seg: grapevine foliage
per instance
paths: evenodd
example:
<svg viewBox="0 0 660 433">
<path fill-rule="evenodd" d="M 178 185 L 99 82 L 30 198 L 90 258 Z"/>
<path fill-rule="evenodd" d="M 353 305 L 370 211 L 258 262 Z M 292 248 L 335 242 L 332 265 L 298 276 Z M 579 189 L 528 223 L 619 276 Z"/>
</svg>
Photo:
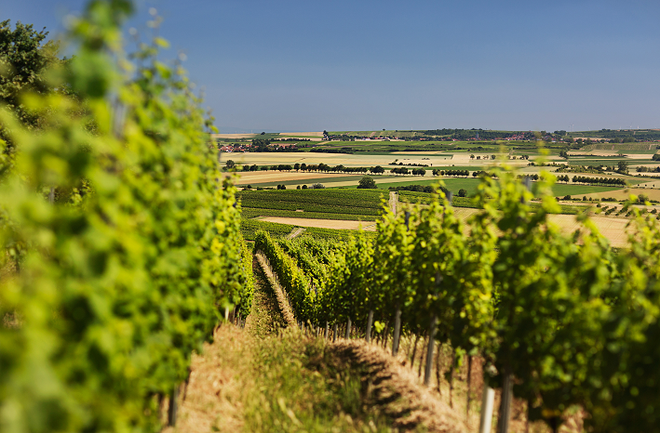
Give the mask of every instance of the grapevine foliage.
<svg viewBox="0 0 660 433">
<path fill-rule="evenodd" d="M 584 407 L 590 415 L 585 421 L 594 431 L 629 431 L 631 427 L 653 430 L 657 424 L 660 405 L 658 394 L 660 352 L 655 343 L 660 335 L 660 228 L 656 220 L 636 213 L 630 251 L 615 251 L 585 216 L 580 217 L 583 226 L 574 233 L 562 233 L 547 217 L 560 210 L 550 190 L 555 178 L 543 171 L 538 181 L 531 185 L 509 168 L 505 167 L 481 175 L 481 182 L 472 206 L 480 209 L 467 218 L 459 218 L 443 192 L 429 196 L 424 205 L 405 205 L 398 216 L 384 209 L 373 244 L 362 234 L 332 250 L 328 263 L 325 281 L 319 281 L 319 271 L 312 272 L 322 290 L 306 310 L 305 317 L 316 317 L 317 324 L 345 322 L 364 323 L 371 310 L 378 321 L 374 326 L 379 333 L 400 307 L 404 329 L 418 334 L 428 331 L 433 320 L 437 319 L 436 341 L 450 344 L 456 353 L 455 362 L 460 364 L 462 354 L 481 355 L 491 367 L 485 379 L 494 386 L 500 386 L 507 371 L 514 376 L 514 395 L 529 402 L 529 416 L 557 426 L 566 410 L 575 404 Z M 313 268 L 298 261 L 305 270 Z"/>
<path fill-rule="evenodd" d="M 3 373 L 0 377 L 0 430 L 16 432 L 91 431 L 153 431 L 159 427 L 158 396 L 166 395 L 187 377 L 191 353 L 209 339 L 224 307 L 248 304 L 251 293 L 246 248 L 240 234 L 232 181 L 222 179 L 207 133 L 210 123 L 180 66 L 169 67 L 157 60 L 155 46 L 165 44 L 160 38 L 140 54 L 142 66 L 136 67 L 122 53 L 121 23 L 132 10 L 128 1 L 91 2 L 84 15 L 72 24 L 70 36 L 79 49 L 68 68 L 52 74 L 52 87 L 69 86 L 75 98 L 63 93 L 22 93 L 22 106 L 40 117 L 39 129 L 27 129 L 7 106 L 0 113 L 0 123 L 15 147 L 16 165 L 0 182 L 1 242 L 6 252 L 0 258 L 3 274 L 0 280 L 0 357 Z"/>
</svg>

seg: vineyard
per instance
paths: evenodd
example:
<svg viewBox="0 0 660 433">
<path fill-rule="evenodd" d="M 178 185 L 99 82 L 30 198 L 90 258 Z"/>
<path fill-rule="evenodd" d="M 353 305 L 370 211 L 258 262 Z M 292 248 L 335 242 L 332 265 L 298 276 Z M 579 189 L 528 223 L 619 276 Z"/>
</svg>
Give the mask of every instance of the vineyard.
<svg viewBox="0 0 660 433">
<path fill-rule="evenodd" d="M 658 255 L 660 232 L 656 218 L 635 217 L 638 237 L 631 251 L 621 254 L 611 249 L 586 218 L 580 231 L 564 237 L 546 218 L 560 209 L 551 195 L 551 174 L 534 184 L 531 191 L 509 171 L 483 176 L 476 203 L 481 210 L 462 223 L 445 197 L 436 194 L 427 207 L 409 206 L 397 215 L 385 213 L 379 223 L 376 238 L 372 241 L 360 236 L 338 245 L 319 245 L 307 240 L 279 242 L 263 232 L 257 234 L 255 250 L 263 251 L 282 284 L 299 326 L 319 335 L 370 340 L 376 337 L 392 340 L 392 353 L 396 355 L 401 335 L 431 336 L 426 352 L 425 383 L 429 382 L 435 345 L 451 348 L 455 370 L 479 357 L 485 363 L 484 378 L 491 387 L 503 389 L 498 431 L 507 431 L 512 395 L 526 403 L 529 420 L 542 419 L 556 431 L 570 408 L 581 407 L 590 415 L 584 418 L 585 427 L 594 431 L 629 431 L 629 426 L 653 430 L 657 423 L 657 350 L 653 337 L 660 331 L 658 319 Z M 302 256 L 301 250 L 313 252 Z"/>
<path fill-rule="evenodd" d="M 179 402 L 189 401 L 188 385 L 205 373 L 212 385 L 200 392 L 200 414 L 240 379 L 251 384 L 251 393 L 234 405 L 243 409 L 241 421 L 218 426 L 213 413 L 207 431 L 466 431 L 468 423 L 454 413 L 440 421 L 433 419 L 435 385 L 448 382 L 451 406 L 455 379 L 466 371 L 466 412 L 481 412 L 480 431 L 488 432 L 495 417 L 498 432 L 510 431 L 512 406 L 524 408 L 526 421 L 542 421 L 554 432 L 570 417 L 579 418 L 584 430 L 596 432 L 657 431 L 660 424 L 660 225 L 656 212 L 636 209 L 637 196 L 622 205 L 602 207 L 604 213 L 630 216 L 630 250 L 614 249 L 579 208 L 559 205 L 551 192 L 556 178 L 543 170 L 536 183 L 505 166 L 480 173 L 474 198 L 450 197 L 440 180 L 434 194 L 400 191 L 401 209 L 388 208 L 383 191 L 323 189 L 237 192 L 234 177 L 223 174 L 210 132 L 217 132 L 179 63 L 169 66 L 159 60 L 159 48 L 169 44 L 158 36 L 130 56 L 123 52 L 121 29 L 133 7 L 128 1 L 92 1 L 83 15 L 72 19 L 69 34 L 77 55 L 45 73 L 39 87 L 24 86 L 17 94 L 17 107 L 3 101 L 0 111 L 0 300 L 0 432 L 157 432 L 176 428 Z M 377 221 L 376 232 L 366 233 L 268 223 L 253 216 L 294 216 Z M 581 229 L 566 235 L 548 219 L 559 212 L 577 214 Z M 394 384 L 407 366 L 416 367 L 425 384 Z M 226 377 L 214 377 L 225 363 L 233 362 L 237 371 Z M 482 401 L 470 394 L 472 382 L 484 383 Z M 494 389 L 500 393 L 498 415 L 492 414 Z M 403 394 L 422 403 L 396 406 Z M 470 207 L 467 218 L 459 218 L 454 207 Z M 450 363 L 441 378 L 440 355 Z M 574 180 L 607 184 L 607 178 Z M 259 339 L 243 331 L 248 322 Z"/>
<path fill-rule="evenodd" d="M 302 212 L 306 218 L 352 219 L 357 220 L 375 219 L 380 213 L 381 205 L 381 200 L 384 195 L 382 191 L 372 190 L 323 189 L 303 189 L 299 190 L 279 190 L 241 191 L 238 195 L 245 217 L 260 215 L 265 216 L 300 216 Z"/>
</svg>

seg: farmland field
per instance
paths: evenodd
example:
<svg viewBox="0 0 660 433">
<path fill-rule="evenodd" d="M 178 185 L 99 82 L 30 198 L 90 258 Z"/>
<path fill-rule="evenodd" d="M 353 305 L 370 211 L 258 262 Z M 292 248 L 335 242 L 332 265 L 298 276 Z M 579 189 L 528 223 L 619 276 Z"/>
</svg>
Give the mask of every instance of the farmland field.
<svg viewBox="0 0 660 433">
<path fill-rule="evenodd" d="M 322 218 L 328 218 L 328 214 L 334 214 L 337 219 L 344 219 L 355 220 L 369 217 L 375 219 L 380 213 L 382 206 L 381 199 L 386 196 L 381 190 L 322 189 L 300 190 L 279 190 L 245 191 L 238 193 L 238 198 L 241 202 L 243 209 L 251 215 L 286 216 L 292 217 L 296 214 L 308 216 L 315 214 Z M 279 211 L 278 215 L 273 215 L 273 211 Z"/>
</svg>

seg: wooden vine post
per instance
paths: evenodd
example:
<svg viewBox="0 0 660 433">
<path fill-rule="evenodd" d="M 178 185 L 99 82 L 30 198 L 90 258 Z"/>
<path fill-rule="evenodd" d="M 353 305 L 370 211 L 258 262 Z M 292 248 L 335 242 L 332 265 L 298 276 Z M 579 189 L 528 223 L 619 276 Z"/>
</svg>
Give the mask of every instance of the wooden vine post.
<svg viewBox="0 0 660 433">
<path fill-rule="evenodd" d="M 401 306 L 401 300 L 396 305 L 394 325 L 393 339 L 392 346 L 392 355 L 397 356 L 399 348 L 400 339 L 401 333 L 401 317 L 402 313 Z M 406 210 L 405 215 L 405 219 L 406 231 L 409 231 L 410 212 Z"/>
<path fill-rule="evenodd" d="M 168 412 L 168 424 L 173 427 L 176 425 L 178 406 L 179 387 L 175 385 L 171 392 L 170 397 Z"/>
<path fill-rule="evenodd" d="M 498 421 L 498 433 L 508 433 L 510 418 L 512 395 L 512 375 L 509 367 L 507 368 L 504 375 L 501 400 Z"/>
<path fill-rule="evenodd" d="M 370 309 L 368 315 L 367 322 L 365 339 L 367 343 L 370 343 L 371 339 L 371 332 L 373 325 L 373 319 L 374 313 L 373 309 Z"/>
<path fill-rule="evenodd" d="M 491 429 L 494 401 L 495 391 L 486 384 L 485 383 L 483 387 L 482 406 L 479 433 L 490 433 Z"/>
<path fill-rule="evenodd" d="M 429 329 L 428 346 L 426 356 L 426 362 L 424 380 L 424 385 L 429 387 L 431 380 L 432 371 L 433 363 L 433 356 L 436 330 L 437 316 L 433 313 L 430 324 Z"/>
<path fill-rule="evenodd" d="M 396 357 L 398 353 L 399 347 L 399 343 L 401 327 L 401 314 L 402 314 L 400 306 L 397 305 L 396 312 L 395 310 L 394 327 L 392 347 L 392 355 Z"/>
</svg>

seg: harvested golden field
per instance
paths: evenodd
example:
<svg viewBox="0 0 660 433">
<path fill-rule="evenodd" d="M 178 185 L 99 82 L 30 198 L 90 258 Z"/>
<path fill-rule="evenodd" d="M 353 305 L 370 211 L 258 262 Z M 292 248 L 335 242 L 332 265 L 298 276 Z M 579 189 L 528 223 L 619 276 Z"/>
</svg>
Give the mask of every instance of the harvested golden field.
<svg viewBox="0 0 660 433">
<path fill-rule="evenodd" d="M 612 217 L 592 216 L 591 219 L 602 235 L 609 240 L 610 244 L 615 247 L 629 247 L 628 239 L 627 226 L 631 219 Z M 575 215 L 551 215 L 549 219 L 553 223 L 557 225 L 564 234 L 570 234 L 583 226 L 576 221 Z"/>
<path fill-rule="evenodd" d="M 249 134 L 242 133 L 244 134 L 211 134 L 211 139 L 246 139 L 255 137 L 258 134 L 251 133 L 247 133 Z"/>
<path fill-rule="evenodd" d="M 310 227 L 334 229 L 338 229 L 357 230 L 361 228 L 366 231 L 376 231 L 376 223 L 369 221 L 330 220 L 322 219 L 299 218 L 277 217 L 262 217 L 264 218 L 259 218 L 261 221 L 305 227 Z"/>
<path fill-rule="evenodd" d="M 634 188 L 628 189 L 620 189 L 609 191 L 596 193 L 586 194 L 586 197 L 597 198 L 607 198 L 611 197 L 620 200 L 624 200 L 628 199 L 630 195 L 638 195 L 643 194 L 651 200 L 656 200 L 660 201 L 660 190 L 656 189 Z M 660 180 L 649 182 L 645 185 L 657 187 L 660 187 Z"/>
<path fill-rule="evenodd" d="M 312 227 L 332 229 L 342 229 L 357 230 L 361 228 L 366 231 L 375 231 L 376 227 L 375 222 L 369 222 L 299 218 L 273 217 L 264 217 L 259 220 L 282 224 L 286 224 L 303 227 Z M 591 219 L 603 236 L 609 240 L 612 246 L 619 247 L 628 247 L 628 242 L 627 226 L 631 219 L 616 217 L 592 216 Z M 562 232 L 569 235 L 582 226 L 577 221 L 575 215 L 550 215 L 549 219 L 552 223 L 557 225 Z M 455 213 L 462 219 L 466 219 L 478 211 L 477 209 L 465 208 L 456 208 Z"/>
<path fill-rule="evenodd" d="M 283 132 L 279 133 L 280 136 L 287 137 L 291 136 L 294 137 L 321 138 L 323 137 L 323 133 L 322 131 L 320 132 Z"/>
<path fill-rule="evenodd" d="M 328 179 L 329 181 L 335 178 L 341 177 L 352 176 L 351 174 L 329 174 L 319 173 L 297 172 L 293 171 L 289 172 L 272 171 L 267 171 L 252 172 L 242 173 L 238 173 L 239 179 L 238 184 L 255 184 L 275 182 L 296 181 L 303 181 L 311 179 Z M 350 184 L 354 184 L 363 175 L 352 175 L 356 177 L 356 181 Z"/>
</svg>

